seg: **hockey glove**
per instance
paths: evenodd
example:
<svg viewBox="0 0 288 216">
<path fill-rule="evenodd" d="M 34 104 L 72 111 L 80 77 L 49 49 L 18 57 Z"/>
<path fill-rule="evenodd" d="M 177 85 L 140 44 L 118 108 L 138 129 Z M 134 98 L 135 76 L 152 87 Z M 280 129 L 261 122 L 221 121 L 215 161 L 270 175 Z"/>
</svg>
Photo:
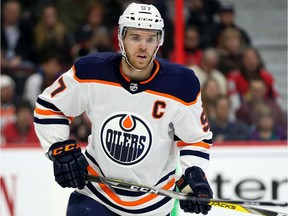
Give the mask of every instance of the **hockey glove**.
<svg viewBox="0 0 288 216">
<path fill-rule="evenodd" d="M 85 176 L 88 164 L 88 163 L 84 156 L 81 152 L 81 149 L 78 143 L 74 140 L 66 140 L 66 141 L 54 143 L 49 149 L 48 154 L 49 157 L 53 162 L 55 181 L 62 187 L 69 187 L 83 189 L 86 184 L 85 181 Z"/>
<path fill-rule="evenodd" d="M 212 198 L 213 194 L 213 193 L 205 176 L 205 174 L 201 168 L 194 166 L 186 169 L 184 174 L 176 183 L 177 186 L 180 191 L 186 193 L 190 196 L 195 196 L 195 198 L 199 197 L 200 198 Z M 211 210 L 211 206 L 208 205 L 208 202 L 198 201 L 196 201 L 180 200 L 180 206 L 184 211 L 185 212 L 195 213 L 197 214 L 201 213 L 205 215 Z"/>
</svg>

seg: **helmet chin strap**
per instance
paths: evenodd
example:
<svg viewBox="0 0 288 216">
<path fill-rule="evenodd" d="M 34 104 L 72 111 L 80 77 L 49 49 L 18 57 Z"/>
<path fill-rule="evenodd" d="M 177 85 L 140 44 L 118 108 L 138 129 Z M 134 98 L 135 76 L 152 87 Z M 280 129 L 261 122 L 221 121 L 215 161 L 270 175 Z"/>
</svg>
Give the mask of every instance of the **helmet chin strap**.
<svg viewBox="0 0 288 216">
<path fill-rule="evenodd" d="M 156 56 L 156 54 L 160 46 L 158 44 L 157 48 L 154 53 L 148 65 L 143 69 L 139 69 L 133 66 L 130 62 L 126 54 L 126 53 L 123 42 L 122 40 L 118 40 L 120 41 L 120 47 L 122 54 L 123 57 L 127 64 L 134 70 L 138 72 L 143 71 L 152 63 Z"/>
<path fill-rule="evenodd" d="M 151 62 L 149 63 L 145 69 L 138 69 L 133 66 L 128 59 L 128 56 L 127 58 L 126 53 L 124 54 L 123 52 L 122 55 L 127 64 L 134 70 L 138 72 L 145 70 L 149 65 Z"/>
</svg>

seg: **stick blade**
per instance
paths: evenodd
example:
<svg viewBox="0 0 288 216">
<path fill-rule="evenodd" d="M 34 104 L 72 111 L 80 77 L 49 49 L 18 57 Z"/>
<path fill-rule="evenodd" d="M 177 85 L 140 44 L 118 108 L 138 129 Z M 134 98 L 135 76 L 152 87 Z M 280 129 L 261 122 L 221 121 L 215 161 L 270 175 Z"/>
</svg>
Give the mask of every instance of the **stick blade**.
<svg viewBox="0 0 288 216">
<path fill-rule="evenodd" d="M 286 213 L 271 211 L 272 210 L 262 209 L 261 207 L 261 209 L 254 207 L 248 207 L 244 206 L 247 208 L 251 210 L 251 212 L 255 212 L 254 214 L 258 215 L 271 216 L 287 216 L 287 214 Z"/>
</svg>

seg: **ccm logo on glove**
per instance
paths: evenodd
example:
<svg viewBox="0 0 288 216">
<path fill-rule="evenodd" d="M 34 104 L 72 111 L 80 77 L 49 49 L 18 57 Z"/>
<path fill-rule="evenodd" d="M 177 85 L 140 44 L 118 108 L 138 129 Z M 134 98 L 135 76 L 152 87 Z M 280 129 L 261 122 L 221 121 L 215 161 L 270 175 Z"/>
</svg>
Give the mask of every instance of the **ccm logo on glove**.
<svg viewBox="0 0 288 216">
<path fill-rule="evenodd" d="M 74 144 L 68 144 L 68 145 L 57 148 L 52 151 L 52 156 L 55 156 L 60 154 L 64 152 L 63 151 L 67 152 L 72 150 L 80 148 L 80 146 L 77 142 L 76 144 L 72 143 Z"/>
</svg>

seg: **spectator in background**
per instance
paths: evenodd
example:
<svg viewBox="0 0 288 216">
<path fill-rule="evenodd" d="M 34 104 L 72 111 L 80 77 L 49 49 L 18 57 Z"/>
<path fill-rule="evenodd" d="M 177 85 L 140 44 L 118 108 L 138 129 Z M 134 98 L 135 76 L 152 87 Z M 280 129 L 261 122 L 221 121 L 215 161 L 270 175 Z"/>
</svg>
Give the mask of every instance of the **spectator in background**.
<svg viewBox="0 0 288 216">
<path fill-rule="evenodd" d="M 48 52 L 49 53 L 61 53 L 62 62 L 66 65 L 70 65 L 72 61 L 70 50 L 71 40 L 69 33 L 64 25 L 58 17 L 58 13 L 54 5 L 48 5 L 44 7 L 40 17 L 35 27 L 35 44 L 37 56 L 41 56 Z"/>
<path fill-rule="evenodd" d="M 112 38 L 109 31 L 103 23 L 104 9 L 102 3 L 94 3 L 89 6 L 87 11 L 85 14 L 87 15 L 84 23 L 81 24 L 77 29 L 74 34 L 76 43 L 73 46 L 72 51 L 72 55 L 74 59 L 89 54 L 97 52 L 111 51 L 113 50 L 112 45 Z"/>
<path fill-rule="evenodd" d="M 241 61 L 243 49 L 245 48 L 245 45 L 241 36 L 240 32 L 236 29 L 230 28 L 226 28 L 221 34 L 219 40 L 219 44 L 217 47 L 218 50 L 220 55 L 219 63 L 217 69 L 223 73 L 223 75 L 227 76 L 228 72 L 232 70 L 239 69 L 241 65 Z"/>
<path fill-rule="evenodd" d="M 118 17 L 122 15 L 123 10 L 122 5 L 123 7 L 123 0 L 105 0 L 103 2 L 105 10 L 104 13 L 104 20 L 105 26 L 106 26 L 111 30 L 118 26 Z M 118 47 L 118 44 L 115 45 Z"/>
<path fill-rule="evenodd" d="M 74 35 L 77 43 L 80 43 L 84 41 L 84 42 L 92 36 L 93 32 L 98 30 L 98 29 L 103 27 L 105 28 L 103 24 L 104 9 L 102 4 L 98 2 L 97 2 L 90 5 L 89 6 L 84 14 L 85 14 L 85 19 L 80 24 L 77 28 Z"/>
<path fill-rule="evenodd" d="M 207 48 L 204 52 L 202 56 L 200 65 L 194 65 L 190 68 L 194 71 L 200 82 L 200 85 L 203 86 L 207 79 L 211 77 L 217 81 L 219 88 L 220 94 L 225 95 L 227 94 L 227 81 L 225 76 L 219 71 L 216 68 L 218 64 L 219 60 L 219 56 L 217 50 L 213 48 Z"/>
<path fill-rule="evenodd" d="M 219 1 L 217 0 L 187 0 L 185 5 L 185 9 L 186 9 L 188 14 L 186 24 L 187 26 L 191 26 L 191 25 L 195 26 L 199 29 L 200 39 L 200 46 L 203 48 L 208 47 L 210 42 L 211 33 L 210 33 L 213 26 L 215 25 L 214 16 L 217 12 L 219 7 Z"/>
<path fill-rule="evenodd" d="M 228 91 L 229 95 L 239 94 L 241 102 L 243 98 L 249 91 L 249 82 L 253 79 L 261 79 L 265 82 L 266 88 L 265 97 L 270 99 L 275 100 L 278 94 L 274 87 L 274 80 L 272 74 L 264 68 L 260 55 L 257 50 L 251 47 L 247 47 L 243 52 L 241 61 L 241 65 L 239 69 L 231 71 L 227 74 L 228 84 Z"/>
<path fill-rule="evenodd" d="M 287 131 L 284 130 L 276 124 L 275 123 L 273 116 L 272 110 L 269 106 L 263 105 L 261 106 L 259 106 L 259 107 L 256 114 L 256 119 L 251 135 L 251 140 L 271 141 L 276 140 L 286 140 L 287 138 Z"/>
<path fill-rule="evenodd" d="M 64 24 L 68 30 L 68 31 L 73 32 L 75 31 L 78 25 L 82 22 L 83 22 L 86 12 L 87 8 L 90 4 L 96 2 L 94 1 L 101 2 L 98 0 L 54 0 L 55 4 L 54 4 L 58 10 L 59 14 L 59 18 Z M 105 2 L 108 0 L 104 0 Z"/>
<path fill-rule="evenodd" d="M 33 122 L 33 109 L 29 102 L 25 101 L 23 101 L 16 106 L 16 121 L 8 124 L 3 128 L 2 135 L 3 140 L 6 146 L 14 144 L 21 145 L 25 144 L 26 145 L 39 145 L 39 142 L 34 129 Z"/>
<path fill-rule="evenodd" d="M 15 120 L 15 103 L 14 99 L 15 93 L 15 83 L 11 77 L 7 75 L 3 74 L 1 74 L 0 78 L 1 92 L 0 90 L 1 95 L 1 99 L 0 97 L 1 103 L 1 117 L 0 115 L 1 122 L 0 120 L 1 126 L 1 131 L 5 125 Z"/>
<path fill-rule="evenodd" d="M 201 49 L 199 45 L 200 45 L 199 34 L 197 27 L 193 26 L 187 26 L 185 30 L 184 50 L 184 64 L 188 66 L 196 65 L 200 65 L 201 60 L 203 53 L 203 49 Z M 175 54 L 175 52 L 172 52 L 172 54 L 170 57 L 170 61 L 174 62 L 176 57 Z"/>
<path fill-rule="evenodd" d="M 217 99 L 221 94 L 220 95 L 220 90 L 219 86 L 217 82 L 214 78 L 210 77 L 203 83 L 203 85 L 201 89 L 202 105 L 205 112 L 208 117 L 208 119 L 214 119 L 215 117 L 215 103 Z"/>
<path fill-rule="evenodd" d="M 238 30 L 245 45 L 249 46 L 251 45 L 251 41 L 250 37 L 246 31 L 240 27 L 235 23 L 235 9 L 232 3 L 230 2 L 222 2 L 221 4 L 220 2 L 218 13 L 219 21 L 214 27 L 212 32 L 211 33 L 212 42 L 211 46 L 217 47 L 219 44 L 221 39 L 220 38 L 221 33 L 228 28 L 232 28 L 233 29 Z"/>
<path fill-rule="evenodd" d="M 265 96 L 267 91 L 266 88 L 267 88 L 264 81 L 260 78 L 256 78 L 249 81 L 249 90 L 248 92 L 243 98 L 242 104 L 236 113 L 236 116 L 239 121 L 242 121 L 249 125 L 252 125 L 254 121 L 255 123 L 256 121 L 255 117 L 256 119 L 257 110 L 262 106 L 269 106 L 272 111 L 273 116 L 274 118 L 275 124 L 286 129 L 287 129 L 287 122 L 286 117 L 280 106 L 277 104 L 275 100 L 272 100 L 266 97 Z"/>
<path fill-rule="evenodd" d="M 5 2 L 2 8 L 1 25 L 1 69 L 5 71 L 10 71 L 15 72 L 16 69 L 21 68 L 25 68 L 29 70 L 34 67 L 33 62 L 33 53 L 32 36 L 28 24 L 21 19 L 21 6 L 19 2 L 15 0 L 10 0 Z"/>
<path fill-rule="evenodd" d="M 222 142 L 220 141 L 235 140 L 245 140 L 249 139 L 249 131 L 248 126 L 244 123 L 240 122 L 236 120 L 233 121 L 229 119 L 230 113 L 230 106 L 231 106 L 229 97 L 227 96 L 219 96 L 216 101 L 215 104 L 215 115 L 216 113 L 215 119 L 210 120 L 210 124 L 211 130 L 213 133 L 215 141 Z"/>
<path fill-rule="evenodd" d="M 46 53 L 45 55 L 41 56 L 41 62 L 40 66 L 37 71 L 37 72 L 30 76 L 26 81 L 24 90 L 23 97 L 30 102 L 33 107 L 35 106 L 35 103 L 38 96 L 42 91 L 53 83 L 61 74 L 61 63 L 59 59 L 58 55 L 57 55 Z"/>
</svg>

